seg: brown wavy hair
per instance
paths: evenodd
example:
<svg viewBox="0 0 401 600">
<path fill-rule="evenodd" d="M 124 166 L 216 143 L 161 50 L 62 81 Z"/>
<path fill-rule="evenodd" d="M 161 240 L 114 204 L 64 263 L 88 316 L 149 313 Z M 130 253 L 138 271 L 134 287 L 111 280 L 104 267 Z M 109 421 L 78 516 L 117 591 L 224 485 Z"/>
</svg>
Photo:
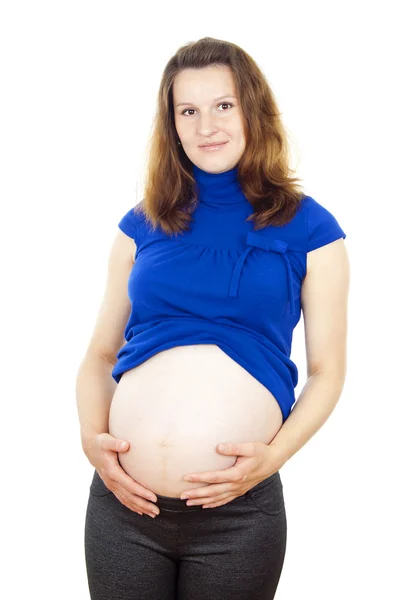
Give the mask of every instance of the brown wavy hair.
<svg viewBox="0 0 401 600">
<path fill-rule="evenodd" d="M 285 129 L 274 95 L 263 73 L 254 60 L 241 48 L 233 43 L 209 37 L 205 37 L 180 47 L 165 67 L 159 88 L 156 111 L 147 147 L 143 200 L 134 208 L 144 214 L 148 222 L 155 229 L 158 225 L 167 234 L 174 234 L 188 229 L 192 213 L 197 204 L 196 182 L 192 173 L 193 165 L 178 142 L 177 132 L 175 127 L 172 89 L 175 76 L 185 68 L 199 69 L 212 65 L 226 65 L 231 69 L 244 120 L 243 125 L 245 135 L 246 147 L 238 163 L 238 178 L 242 191 L 255 210 L 246 220 L 254 220 L 254 230 L 269 225 L 283 225 L 289 222 L 296 213 L 299 203 L 305 195 L 298 184 L 299 178 L 289 176 L 294 172 L 289 166 L 289 147 Z"/>
</svg>

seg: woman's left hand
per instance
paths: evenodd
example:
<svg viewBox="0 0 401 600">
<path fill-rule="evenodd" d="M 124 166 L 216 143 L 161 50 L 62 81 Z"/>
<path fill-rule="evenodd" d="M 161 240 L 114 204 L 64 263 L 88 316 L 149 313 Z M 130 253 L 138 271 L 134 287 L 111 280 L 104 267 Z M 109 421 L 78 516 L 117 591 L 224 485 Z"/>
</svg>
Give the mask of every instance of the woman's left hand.
<svg viewBox="0 0 401 600">
<path fill-rule="evenodd" d="M 244 443 L 233 443 L 225 444 L 227 450 L 220 450 L 220 445 L 216 447 L 218 452 L 225 455 L 234 455 L 238 457 L 234 465 L 224 470 L 199 473 L 191 473 L 185 476 L 184 480 L 188 481 L 189 476 L 193 482 L 211 483 L 212 485 L 191 489 L 182 493 L 181 498 L 186 494 L 193 505 L 200 505 L 204 508 L 209 508 L 221 506 L 244 494 L 256 485 L 273 474 L 281 468 L 277 455 L 269 445 L 261 442 L 246 442 Z"/>
</svg>

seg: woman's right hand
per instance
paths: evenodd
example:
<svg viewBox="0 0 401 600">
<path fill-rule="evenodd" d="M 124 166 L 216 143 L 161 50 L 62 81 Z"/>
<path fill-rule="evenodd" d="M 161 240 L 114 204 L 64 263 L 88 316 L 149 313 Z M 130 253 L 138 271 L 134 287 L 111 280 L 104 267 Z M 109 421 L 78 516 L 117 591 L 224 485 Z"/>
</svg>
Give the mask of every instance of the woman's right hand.
<svg viewBox="0 0 401 600">
<path fill-rule="evenodd" d="M 91 439 L 90 443 L 85 446 L 85 453 L 89 461 L 94 467 L 108 489 L 113 492 L 119 501 L 131 510 L 141 515 L 145 513 L 153 517 L 154 513 L 159 514 L 160 510 L 155 505 L 157 498 L 155 494 L 138 483 L 125 472 L 119 463 L 117 454 L 121 452 L 126 452 L 129 448 L 129 442 L 118 439 L 107 433 L 95 434 Z M 125 446 L 119 447 L 123 442 Z M 147 503 L 146 499 L 152 501 Z"/>
</svg>

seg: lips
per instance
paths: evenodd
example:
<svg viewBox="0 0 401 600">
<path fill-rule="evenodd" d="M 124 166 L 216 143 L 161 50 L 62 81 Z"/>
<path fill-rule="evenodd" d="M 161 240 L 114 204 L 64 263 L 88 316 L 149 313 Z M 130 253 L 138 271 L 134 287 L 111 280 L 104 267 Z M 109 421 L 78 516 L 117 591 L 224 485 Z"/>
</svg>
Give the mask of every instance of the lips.
<svg viewBox="0 0 401 600">
<path fill-rule="evenodd" d="M 206 147 L 219 146 L 224 144 L 228 142 L 226 140 L 225 142 L 215 143 L 202 145 L 200 146 L 201 148 Z"/>
</svg>

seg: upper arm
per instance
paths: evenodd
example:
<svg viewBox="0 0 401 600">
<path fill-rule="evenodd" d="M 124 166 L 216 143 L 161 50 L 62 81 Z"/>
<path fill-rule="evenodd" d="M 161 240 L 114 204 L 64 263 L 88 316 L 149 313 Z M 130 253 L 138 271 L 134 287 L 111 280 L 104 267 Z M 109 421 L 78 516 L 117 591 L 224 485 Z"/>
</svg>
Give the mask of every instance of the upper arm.
<svg viewBox="0 0 401 600">
<path fill-rule="evenodd" d="M 316 372 L 328 371 L 336 373 L 345 378 L 346 368 L 347 322 L 348 298 L 350 279 L 350 266 L 346 247 L 343 239 L 339 239 L 319 247 L 307 253 L 307 273 L 303 281 L 301 292 L 301 306 L 304 320 L 307 368 L 308 376 Z"/>
<path fill-rule="evenodd" d="M 136 247 L 134 240 L 121 230 L 118 230 L 112 244 L 108 259 L 106 284 L 103 296 L 97 316 L 95 326 L 88 346 L 87 353 L 94 352 L 114 365 L 116 361 L 116 355 L 118 351 L 125 343 L 124 332 L 130 314 L 131 304 L 128 295 L 128 279 L 133 266 Z"/>
</svg>

